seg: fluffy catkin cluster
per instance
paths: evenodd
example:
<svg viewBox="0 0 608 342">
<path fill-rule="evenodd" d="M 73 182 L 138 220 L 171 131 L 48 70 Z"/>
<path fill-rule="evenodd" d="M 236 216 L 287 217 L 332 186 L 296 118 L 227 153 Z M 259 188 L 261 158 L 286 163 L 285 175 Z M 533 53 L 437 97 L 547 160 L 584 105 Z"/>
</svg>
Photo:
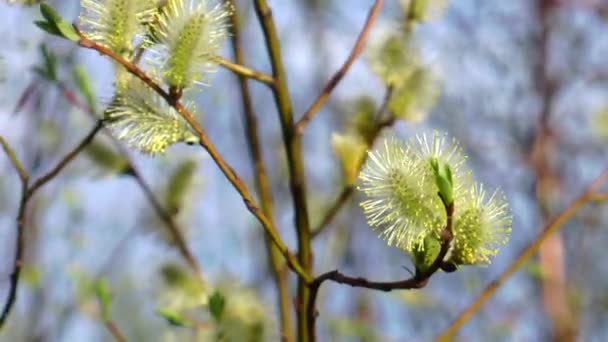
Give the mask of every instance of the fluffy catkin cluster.
<svg viewBox="0 0 608 342">
<path fill-rule="evenodd" d="M 109 48 L 118 53 L 130 53 L 133 49 L 133 43 L 135 39 L 142 36 L 142 25 L 151 21 L 156 13 L 156 1 L 152 0 L 81 0 L 82 11 L 79 17 L 79 23 L 82 27 L 82 31 L 88 38 Z"/>
<path fill-rule="evenodd" d="M 394 245 L 412 254 L 418 254 L 439 239 L 439 234 L 446 224 L 447 219 L 445 207 L 439 195 L 433 163 L 449 166 L 452 174 L 454 212 L 452 229 L 454 234 L 453 247 L 449 261 L 458 265 L 471 264 L 488 264 L 491 256 L 496 255 L 498 246 L 507 242 L 510 234 L 511 220 L 506 201 L 500 192 L 487 196 L 481 185 L 474 184 L 471 180 L 471 172 L 464 167 L 465 158 L 458 143 L 453 140 L 449 142 L 445 136 L 435 132 L 432 136 L 420 135 L 406 143 L 393 138 L 387 139 L 379 150 L 369 152 L 369 159 L 360 175 L 361 184 L 358 188 L 369 197 L 361 205 L 370 225 L 381 232 L 381 236 L 386 239 L 389 245 Z"/>
<path fill-rule="evenodd" d="M 228 19 L 232 12 L 232 8 L 226 1 L 211 7 L 207 0 L 174 0 L 168 2 L 161 10 L 156 22 L 150 28 L 151 33 L 146 40 L 150 46 L 150 55 L 149 62 L 159 70 L 165 82 L 170 86 L 182 89 L 190 87 L 194 83 L 204 84 L 207 74 L 215 70 L 214 58 L 218 53 L 222 43 L 228 35 Z"/>
<path fill-rule="evenodd" d="M 152 155 L 164 152 L 168 146 L 178 142 L 185 142 L 189 144 L 198 143 L 199 139 L 191 130 L 187 123 L 181 116 L 151 89 L 140 80 L 129 75 L 123 89 L 119 90 L 105 111 L 106 124 L 117 138 L 123 140 L 132 147 Z M 192 108 L 190 104 L 186 106 Z"/>
<path fill-rule="evenodd" d="M 177 90 L 175 94 L 180 94 L 196 83 L 202 83 L 207 80 L 207 74 L 214 70 L 216 57 L 222 42 L 228 35 L 228 18 L 232 12 L 232 7 L 224 2 L 212 7 L 208 0 L 169 0 L 161 2 L 154 0 L 81 0 L 80 24 L 84 35 L 97 43 L 105 46 L 137 64 L 141 56 L 145 57 L 148 74 L 165 89 Z M 116 136 L 144 153 L 152 154 L 163 153 L 168 146 L 180 142 L 194 143 L 199 142 L 185 120 L 156 93 L 150 90 L 148 86 L 119 69 L 116 74 L 116 92 L 105 113 L 105 118 Z"/>
</svg>

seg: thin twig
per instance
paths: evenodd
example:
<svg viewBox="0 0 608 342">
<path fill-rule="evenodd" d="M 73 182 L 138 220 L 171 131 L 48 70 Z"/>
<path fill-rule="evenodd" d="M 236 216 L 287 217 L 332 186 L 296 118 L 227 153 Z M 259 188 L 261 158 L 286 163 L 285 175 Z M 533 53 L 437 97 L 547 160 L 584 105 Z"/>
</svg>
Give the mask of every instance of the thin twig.
<svg viewBox="0 0 608 342">
<path fill-rule="evenodd" d="M 295 132 L 293 113 L 287 82 L 287 78 L 281 53 L 280 43 L 276 26 L 274 22 L 271 9 L 265 0 L 254 0 L 254 7 L 264 35 L 266 47 L 269 55 L 272 68 L 272 73 L 277 85 L 272 89 L 276 106 L 278 111 L 287 158 L 290 187 L 295 214 L 295 222 L 298 247 L 298 259 L 299 263 L 307 274 L 312 274 L 312 251 L 310 231 L 310 226 L 306 196 L 306 185 L 300 135 Z M 305 313 L 305 309 L 310 298 L 309 293 L 309 281 L 304 281 L 298 278 L 296 307 L 298 324 L 298 341 L 309 341 L 307 334 L 307 317 Z"/>
<path fill-rule="evenodd" d="M 16 156 L 14 151 L 6 141 L 3 137 L 0 136 L 0 142 L 5 152 L 11 163 L 17 172 L 19 177 L 22 182 L 27 182 L 29 176 L 25 169 L 21 163 Z"/>
<path fill-rule="evenodd" d="M 53 168 L 48 172 L 35 181 L 28 190 L 28 197 L 32 196 L 38 189 L 47 183 L 52 179 L 57 176 L 59 172 L 77 156 L 93 139 L 103 126 L 103 121 L 99 120 L 94 127 L 76 147 L 71 151 Z"/>
<path fill-rule="evenodd" d="M 17 227 L 16 233 L 17 233 L 13 268 L 10 277 L 10 283 L 7 298 L 0 315 L 0 330 L 8 318 L 17 296 L 17 291 L 22 263 L 23 252 L 25 243 L 24 230 L 26 222 L 27 192 L 29 181 L 29 176 L 13 150 L 8 143 L 0 136 L 0 142 L 3 148 L 18 174 L 21 181 L 21 193 L 18 212 L 16 219 Z"/>
<path fill-rule="evenodd" d="M 263 227 L 270 236 L 273 242 L 285 258 L 290 268 L 308 283 L 312 281 L 311 277 L 302 267 L 296 258 L 291 253 L 287 247 L 278 235 L 274 226 L 255 203 L 251 194 L 242 180 L 223 158 L 209 139 L 206 133 L 186 108 L 176 98 L 172 96 L 146 74 L 143 70 L 120 55 L 105 47 L 81 35 L 81 40 L 77 43 L 82 47 L 94 50 L 110 58 L 121 65 L 129 72 L 137 77 L 158 94 L 182 116 L 196 133 L 200 141 L 200 145 L 206 150 L 228 180 L 241 196 L 248 210 L 261 222 Z"/>
<path fill-rule="evenodd" d="M 29 185 L 29 176 L 16 156 L 13 150 L 4 139 L 0 136 L 0 143 L 20 177 L 22 190 L 18 212 L 16 220 L 17 226 L 17 232 L 14 261 L 10 279 L 9 292 L 0 317 L 0 328 L 2 328 L 12 309 L 16 300 L 21 270 L 23 265 L 23 255 L 25 247 L 25 232 L 27 205 L 34 194 L 43 186 L 58 175 L 60 171 L 68 165 L 93 139 L 102 126 L 102 122 L 100 120 L 86 137 L 58 163 L 52 170 L 35 181 L 31 187 Z"/>
<path fill-rule="evenodd" d="M 231 71 L 239 76 L 256 80 L 271 87 L 275 87 L 275 81 L 272 76 L 267 75 L 263 73 L 249 68 L 242 65 L 242 61 L 236 60 L 236 63 L 233 63 L 221 57 L 218 56 L 213 59 L 219 65 Z"/>
<path fill-rule="evenodd" d="M 296 125 L 296 134 L 301 135 L 309 122 L 325 103 L 333 90 L 346 74 L 351 66 L 357 58 L 363 51 L 369 33 L 379 14 L 383 4 L 383 0 L 376 0 L 369 12 L 366 21 L 348 58 L 341 67 L 332 77 L 326 85 L 318 97 L 303 115 Z"/>
<path fill-rule="evenodd" d="M 522 266 L 531 257 L 536 253 L 545 240 L 558 230 L 567 221 L 576 213 L 578 209 L 588 202 L 593 200 L 596 191 L 608 181 L 608 169 L 587 187 L 583 193 L 558 215 L 551 220 L 537 238 L 522 250 L 510 266 L 485 288 L 479 296 L 463 311 L 458 316 L 437 338 L 437 341 L 448 341 L 457 331 L 461 327 L 467 322 L 510 276 Z"/>
<path fill-rule="evenodd" d="M 310 286 L 311 290 L 311 299 L 307 308 L 309 334 L 313 342 L 315 339 L 315 322 L 317 314 L 315 306 L 316 298 L 319 290 L 324 281 L 330 280 L 342 284 L 387 292 L 399 289 L 417 289 L 425 287 L 432 275 L 436 273 L 443 265 L 445 256 L 447 255 L 453 236 L 452 228 L 454 209 L 454 204 L 444 205 L 446 212 L 446 224 L 440 235 L 440 239 L 441 245 L 439 253 L 431 265 L 425 270 L 416 269 L 416 273 L 410 278 L 401 281 L 383 282 L 371 281 L 361 277 L 353 277 L 345 275 L 336 270 L 330 271 L 315 278 Z"/>
<path fill-rule="evenodd" d="M 108 331 L 112 336 L 116 342 L 126 342 L 126 339 L 119 329 L 116 323 L 112 320 L 108 320 L 104 322 L 104 324 Z"/>
<path fill-rule="evenodd" d="M 239 83 L 243 108 L 243 115 L 245 123 L 245 131 L 247 138 L 249 151 L 254 170 L 256 187 L 261 203 L 262 209 L 269 220 L 273 221 L 273 213 L 272 196 L 262 152 L 258 131 L 258 125 L 252 102 L 248 84 L 247 76 L 242 74 L 238 74 Z M 287 269 L 284 265 L 280 255 L 266 234 L 264 234 L 265 245 L 270 268 L 272 272 L 275 283 L 277 287 L 278 295 L 282 340 L 286 342 L 290 342 L 294 340 L 291 307 Z M 231 17 L 232 39 L 232 44 L 233 52 L 236 63 L 240 64 L 244 64 L 244 59 L 241 41 L 238 13 L 235 10 Z M 228 1 L 236 8 L 235 0 Z"/>
</svg>

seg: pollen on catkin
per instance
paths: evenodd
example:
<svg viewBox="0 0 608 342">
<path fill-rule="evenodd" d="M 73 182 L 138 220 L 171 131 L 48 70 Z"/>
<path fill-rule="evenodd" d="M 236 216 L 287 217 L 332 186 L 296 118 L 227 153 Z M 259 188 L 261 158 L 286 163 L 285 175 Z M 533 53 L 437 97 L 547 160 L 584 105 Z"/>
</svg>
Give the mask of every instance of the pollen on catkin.
<svg viewBox="0 0 608 342">
<path fill-rule="evenodd" d="M 79 23 L 82 29 L 82 33 L 90 39 L 111 49 L 115 52 L 122 54 L 132 51 L 134 38 L 140 38 L 143 31 L 143 25 L 151 21 L 156 12 L 156 2 L 153 0 L 82 0 L 81 5 L 82 9 L 79 18 Z"/>
<path fill-rule="evenodd" d="M 134 148 L 151 155 L 163 153 L 168 146 L 179 142 L 198 143 L 199 139 L 192 131 L 186 121 L 156 93 L 136 77 L 131 77 L 123 88 L 117 92 L 105 112 L 105 120 L 115 136 L 119 139 L 124 141 Z M 186 107 L 193 107 L 190 103 Z"/>
<path fill-rule="evenodd" d="M 381 236 L 385 238 L 389 245 L 395 245 L 409 252 L 422 247 L 422 242 L 427 235 L 433 234 L 438 236 L 446 221 L 446 215 L 443 203 L 437 193 L 434 173 L 430 161 L 434 158 L 450 166 L 454 173 L 454 189 L 459 189 L 468 181 L 469 173 L 461 170 L 465 157 L 456 141 L 447 142 L 446 137 L 435 132 L 430 139 L 427 135 L 420 135 L 406 143 L 393 138 L 387 139 L 379 150 L 370 152 L 368 160 L 360 175 L 361 182 L 359 188 L 369 197 L 361 205 L 370 225 L 381 231 Z"/>
<path fill-rule="evenodd" d="M 184 89 L 190 87 L 193 83 L 205 84 L 209 74 L 215 70 L 216 64 L 214 60 L 218 53 L 222 43 L 228 35 L 228 19 L 233 10 L 231 6 L 224 2 L 211 7 L 208 0 L 169 0 L 162 9 L 156 20 L 149 28 L 150 33 L 147 39 L 149 50 L 148 61 L 158 72 L 169 86 Z"/>
<path fill-rule="evenodd" d="M 458 265 L 482 265 L 490 263 L 490 258 L 498 253 L 498 247 L 507 243 L 510 236 L 512 219 L 509 213 L 508 204 L 502 192 L 497 190 L 488 196 L 482 184 L 475 184 L 469 191 L 466 201 L 462 201 L 457 209 L 453 224 L 454 242 L 451 261 Z"/>
<path fill-rule="evenodd" d="M 394 245 L 415 256 L 430 245 L 430 239 L 439 241 L 439 233 L 446 227 L 447 221 L 445 206 L 439 194 L 432 162 L 448 166 L 453 175 L 453 199 L 454 209 L 452 230 L 454 238 L 449 260 L 457 265 L 470 264 L 486 264 L 490 262 L 490 257 L 496 254 L 498 246 L 507 243 L 510 233 L 511 219 L 508 213 L 508 205 L 501 193 L 496 192 L 490 196 L 486 196 L 483 186 L 474 184 L 471 180 L 471 171 L 464 165 L 466 158 L 457 141 L 447 139 L 446 135 L 435 132 L 431 135 L 427 134 L 419 135 L 405 143 L 395 138 L 388 138 L 379 149 L 369 152 L 368 160 L 361 173 L 359 189 L 368 197 L 361 204 L 370 226 L 380 232 L 381 237 L 385 238 L 389 245 Z"/>
</svg>

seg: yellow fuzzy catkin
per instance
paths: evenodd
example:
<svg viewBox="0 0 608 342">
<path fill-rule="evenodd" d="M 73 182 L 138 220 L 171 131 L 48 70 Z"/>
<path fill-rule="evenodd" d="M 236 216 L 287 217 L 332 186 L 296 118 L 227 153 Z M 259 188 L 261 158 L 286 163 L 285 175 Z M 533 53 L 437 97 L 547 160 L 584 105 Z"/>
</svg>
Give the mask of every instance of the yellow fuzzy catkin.
<svg viewBox="0 0 608 342">
<path fill-rule="evenodd" d="M 154 23 L 150 25 L 149 30 L 154 33 L 147 38 L 149 49 L 148 61 L 158 72 L 169 86 L 181 89 L 188 88 L 195 83 L 204 84 L 207 80 L 208 74 L 214 71 L 216 66 L 214 59 L 217 55 L 222 43 L 228 35 L 228 19 L 232 12 L 232 7 L 225 3 L 218 4 L 213 7 L 209 6 L 208 1 L 180 0 L 169 0 Z"/>
</svg>

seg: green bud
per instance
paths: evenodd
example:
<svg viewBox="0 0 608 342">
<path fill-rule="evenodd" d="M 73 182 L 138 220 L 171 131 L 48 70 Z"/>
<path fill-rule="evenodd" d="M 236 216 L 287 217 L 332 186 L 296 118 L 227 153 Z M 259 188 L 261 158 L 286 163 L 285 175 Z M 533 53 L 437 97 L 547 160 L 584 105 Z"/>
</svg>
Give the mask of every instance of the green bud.
<svg viewBox="0 0 608 342">
<path fill-rule="evenodd" d="M 106 281 L 102 279 L 96 282 L 95 287 L 95 294 L 100 305 L 101 309 L 101 314 L 103 321 L 110 321 L 110 309 L 112 298 L 108 285 Z"/>
<path fill-rule="evenodd" d="M 437 187 L 439 191 L 439 195 L 446 206 L 450 205 L 454 202 L 453 193 L 453 187 L 452 172 L 450 166 L 446 164 L 441 162 L 436 158 L 431 158 L 430 163 L 432 168 L 434 172 L 435 180 Z"/>
<path fill-rule="evenodd" d="M 58 13 L 53 7 L 43 2 L 40 6 L 40 11 L 42 15 L 47 21 L 36 21 L 35 24 L 40 28 L 50 34 L 58 36 L 75 42 L 79 42 L 80 38 L 78 34 L 71 24 L 67 23 Z"/>
<path fill-rule="evenodd" d="M 437 237 L 433 235 L 429 235 L 424 238 L 421 246 L 419 248 L 412 251 L 412 258 L 417 271 L 423 272 L 427 270 L 433 263 L 436 259 L 439 253 L 441 248 L 441 244 Z"/>
</svg>

